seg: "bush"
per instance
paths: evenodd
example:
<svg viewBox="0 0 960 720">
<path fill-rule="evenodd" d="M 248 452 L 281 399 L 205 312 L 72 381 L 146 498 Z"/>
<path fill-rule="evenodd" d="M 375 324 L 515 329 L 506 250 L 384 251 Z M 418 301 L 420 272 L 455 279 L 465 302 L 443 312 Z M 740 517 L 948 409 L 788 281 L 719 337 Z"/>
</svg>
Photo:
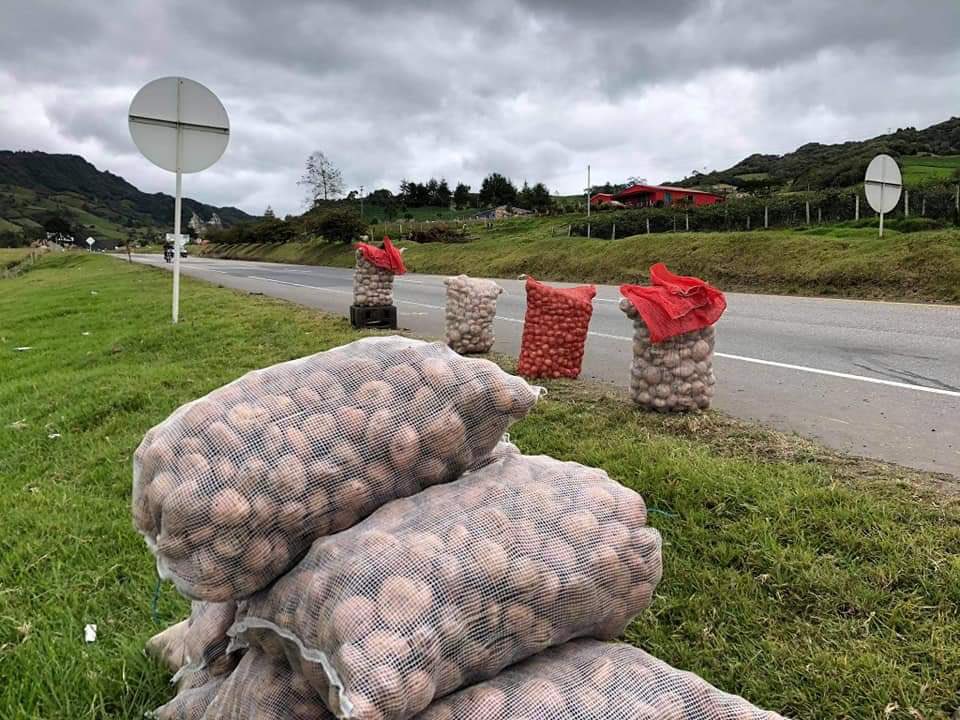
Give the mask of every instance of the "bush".
<svg viewBox="0 0 960 720">
<path fill-rule="evenodd" d="M 351 243 L 367 232 L 367 224 L 360 219 L 358 214 L 348 210 L 328 210 L 317 217 L 313 224 L 313 228 L 329 242 Z"/>
<path fill-rule="evenodd" d="M 445 224 L 441 225 L 433 225 L 425 229 L 415 230 L 409 234 L 408 239 L 413 242 L 422 243 L 465 243 L 469 241 L 464 228 L 456 228 Z"/>
</svg>

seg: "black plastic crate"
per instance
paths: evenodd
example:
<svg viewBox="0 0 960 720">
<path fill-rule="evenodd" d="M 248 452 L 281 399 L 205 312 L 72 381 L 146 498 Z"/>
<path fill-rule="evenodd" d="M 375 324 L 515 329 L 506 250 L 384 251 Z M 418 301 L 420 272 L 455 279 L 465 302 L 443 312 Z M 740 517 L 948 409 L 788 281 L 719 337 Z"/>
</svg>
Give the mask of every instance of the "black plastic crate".
<svg viewBox="0 0 960 720">
<path fill-rule="evenodd" d="M 374 328 L 397 329 L 397 310 L 394 305 L 376 306 L 363 306 L 351 305 L 350 310 L 350 318 L 352 326 L 356 328 Z"/>
</svg>

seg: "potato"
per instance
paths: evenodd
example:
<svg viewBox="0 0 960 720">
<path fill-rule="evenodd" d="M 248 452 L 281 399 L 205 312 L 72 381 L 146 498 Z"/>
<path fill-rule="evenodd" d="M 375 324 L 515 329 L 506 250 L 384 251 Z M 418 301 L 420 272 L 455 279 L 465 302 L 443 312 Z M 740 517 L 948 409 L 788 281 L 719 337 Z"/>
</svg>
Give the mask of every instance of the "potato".
<svg viewBox="0 0 960 720">
<path fill-rule="evenodd" d="M 387 627 L 395 628 L 413 623 L 427 610 L 433 600 L 433 594 L 430 586 L 425 582 L 412 578 L 395 575 L 385 579 L 377 595 L 377 607 L 379 615 Z"/>
<path fill-rule="evenodd" d="M 217 493 L 214 497 L 211 509 L 211 519 L 214 524 L 220 527 L 231 527 L 243 524 L 249 518 L 251 511 L 250 503 L 237 491 L 232 488 L 225 488 Z"/>
</svg>

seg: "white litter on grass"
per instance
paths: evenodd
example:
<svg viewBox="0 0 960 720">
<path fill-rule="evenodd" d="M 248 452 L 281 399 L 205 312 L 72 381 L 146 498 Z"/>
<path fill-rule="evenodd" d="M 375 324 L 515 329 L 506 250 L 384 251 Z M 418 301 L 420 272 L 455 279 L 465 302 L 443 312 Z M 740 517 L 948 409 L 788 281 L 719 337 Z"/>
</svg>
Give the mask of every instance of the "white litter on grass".
<svg viewBox="0 0 960 720">
<path fill-rule="evenodd" d="M 98 292 L 94 290 L 92 290 L 91 293 L 91 295 L 98 295 Z"/>
<path fill-rule="evenodd" d="M 21 429 L 27 426 L 25 419 L 14 421 L 14 422 L 8 425 L 9 428 L 14 429 Z"/>
<path fill-rule="evenodd" d="M 28 351 L 32 349 L 32 346 L 20 346 L 22 347 L 17 347 L 16 346 L 15 351 L 20 352 Z"/>
<path fill-rule="evenodd" d="M 85 331 L 81 333 L 83 336 L 89 336 L 92 334 L 88 331 Z"/>
<path fill-rule="evenodd" d="M 97 624 L 86 624 L 84 630 L 84 639 L 86 643 L 94 643 L 97 639 Z"/>
<path fill-rule="evenodd" d="M 59 432 L 56 432 L 48 434 L 48 438 L 51 439 L 56 439 L 61 437 L 61 435 Z"/>
</svg>

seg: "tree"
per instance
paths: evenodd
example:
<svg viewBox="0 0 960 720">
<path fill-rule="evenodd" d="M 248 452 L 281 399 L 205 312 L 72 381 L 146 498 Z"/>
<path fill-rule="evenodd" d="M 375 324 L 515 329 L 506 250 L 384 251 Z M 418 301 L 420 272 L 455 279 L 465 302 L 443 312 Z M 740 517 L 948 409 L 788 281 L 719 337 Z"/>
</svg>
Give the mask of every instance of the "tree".
<svg viewBox="0 0 960 720">
<path fill-rule="evenodd" d="M 313 152 L 306 161 L 304 174 L 298 184 L 307 188 L 306 204 L 311 207 L 321 200 L 326 201 L 335 199 L 343 193 L 344 184 L 341 173 L 320 150 Z"/>
<path fill-rule="evenodd" d="M 469 206 L 470 202 L 470 186 L 462 183 L 458 183 L 454 191 L 453 198 L 454 204 L 457 209 L 463 209 Z"/>
<path fill-rule="evenodd" d="M 442 178 L 438 184 L 436 194 L 437 206 L 445 209 L 450 207 L 452 194 L 445 178 Z"/>
<path fill-rule="evenodd" d="M 263 217 L 272 219 L 276 217 L 272 208 L 269 204 L 263 213 Z"/>
<path fill-rule="evenodd" d="M 491 173 L 482 182 L 480 193 L 480 202 L 485 206 L 489 206 L 512 205 L 516 203 L 517 197 L 517 189 L 509 179 L 498 173 Z"/>
<path fill-rule="evenodd" d="M 349 243 L 357 239 L 367 231 L 367 226 L 356 213 L 349 210 L 332 209 L 323 213 L 317 219 L 314 226 L 316 232 L 323 236 L 327 242 L 336 242 Z"/>
<path fill-rule="evenodd" d="M 547 212 L 552 208 L 553 200 L 547 188 L 542 182 L 537 182 L 529 191 L 528 208 L 537 212 Z"/>
</svg>

